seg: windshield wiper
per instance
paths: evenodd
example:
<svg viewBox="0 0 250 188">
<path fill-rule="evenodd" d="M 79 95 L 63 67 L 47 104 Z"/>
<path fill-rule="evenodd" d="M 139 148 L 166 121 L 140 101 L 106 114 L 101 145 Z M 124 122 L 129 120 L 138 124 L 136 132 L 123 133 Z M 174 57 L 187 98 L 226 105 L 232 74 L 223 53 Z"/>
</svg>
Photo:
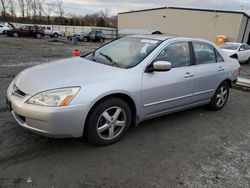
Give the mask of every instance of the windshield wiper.
<svg viewBox="0 0 250 188">
<path fill-rule="evenodd" d="M 101 52 L 100 51 L 100 55 L 104 57 L 110 62 L 111 62 L 113 66 L 117 66 L 117 63 L 109 56 Z"/>
</svg>

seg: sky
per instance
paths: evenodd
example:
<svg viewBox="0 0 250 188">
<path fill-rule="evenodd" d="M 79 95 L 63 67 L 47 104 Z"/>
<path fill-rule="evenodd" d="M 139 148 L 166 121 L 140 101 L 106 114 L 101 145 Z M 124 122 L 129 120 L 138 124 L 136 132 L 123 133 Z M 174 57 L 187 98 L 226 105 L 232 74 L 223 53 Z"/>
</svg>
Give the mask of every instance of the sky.
<svg viewBox="0 0 250 188">
<path fill-rule="evenodd" d="M 166 7 L 173 6 L 178 7 L 201 8 L 209 9 L 230 10 L 239 11 L 243 10 L 245 12 L 250 15 L 250 0 L 63 0 L 65 12 L 75 15 L 84 15 L 89 14 L 100 11 L 104 9 L 108 9 L 109 16 L 114 15 L 120 12 L 124 12 L 128 11 L 146 9 L 161 7 Z"/>
</svg>

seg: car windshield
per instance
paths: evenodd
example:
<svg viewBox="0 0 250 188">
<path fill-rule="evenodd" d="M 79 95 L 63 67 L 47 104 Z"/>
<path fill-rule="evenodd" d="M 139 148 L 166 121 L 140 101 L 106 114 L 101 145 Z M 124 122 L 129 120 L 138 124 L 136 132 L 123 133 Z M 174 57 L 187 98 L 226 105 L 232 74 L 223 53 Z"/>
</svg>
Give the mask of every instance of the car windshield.
<svg viewBox="0 0 250 188">
<path fill-rule="evenodd" d="M 239 44 L 224 44 L 220 46 L 222 49 L 233 50 L 238 50 L 240 46 Z"/>
<path fill-rule="evenodd" d="M 116 66 L 122 68 L 129 68 L 133 67 L 137 65 L 148 55 L 161 43 L 161 41 L 148 39 L 138 38 L 129 37 L 125 37 L 114 41 L 98 49 L 84 58 L 91 60 L 92 60 L 96 62 L 113 66 Z"/>
</svg>

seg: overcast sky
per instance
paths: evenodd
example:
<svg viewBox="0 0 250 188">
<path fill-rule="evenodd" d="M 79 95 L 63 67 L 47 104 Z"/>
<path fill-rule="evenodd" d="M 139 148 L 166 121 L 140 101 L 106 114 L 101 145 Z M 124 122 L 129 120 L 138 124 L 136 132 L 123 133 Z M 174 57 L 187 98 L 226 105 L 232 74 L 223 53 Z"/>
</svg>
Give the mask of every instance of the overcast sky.
<svg viewBox="0 0 250 188">
<path fill-rule="evenodd" d="M 194 0 L 63 0 L 66 13 L 72 13 L 70 14 L 82 15 L 99 11 L 105 9 L 109 9 L 110 14 L 115 14 L 119 12 L 152 8 L 169 6 L 188 7 L 201 8 L 210 9 L 214 9 L 231 10 L 240 11 L 241 9 L 250 15 L 250 0 Z"/>
</svg>

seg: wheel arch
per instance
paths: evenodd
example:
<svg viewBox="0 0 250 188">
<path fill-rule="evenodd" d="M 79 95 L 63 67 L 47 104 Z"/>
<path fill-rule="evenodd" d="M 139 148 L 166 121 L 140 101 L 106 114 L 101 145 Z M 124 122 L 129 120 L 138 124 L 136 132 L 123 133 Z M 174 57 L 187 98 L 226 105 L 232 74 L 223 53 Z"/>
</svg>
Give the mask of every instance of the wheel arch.
<svg viewBox="0 0 250 188">
<path fill-rule="evenodd" d="M 226 79 L 222 82 L 220 84 L 224 82 L 228 83 L 229 87 L 232 88 L 233 86 L 232 81 L 228 78 Z"/>
<path fill-rule="evenodd" d="M 83 134 L 84 135 L 86 128 L 86 123 L 88 120 L 90 115 L 96 106 L 102 102 L 103 101 L 112 98 L 119 98 L 125 101 L 129 106 L 131 110 L 132 120 L 132 126 L 135 126 L 137 123 L 138 122 L 137 119 L 138 110 L 135 103 L 133 99 L 130 95 L 123 93 L 113 93 L 101 97 L 101 98 L 94 102 L 87 114 L 84 125 Z"/>
</svg>

